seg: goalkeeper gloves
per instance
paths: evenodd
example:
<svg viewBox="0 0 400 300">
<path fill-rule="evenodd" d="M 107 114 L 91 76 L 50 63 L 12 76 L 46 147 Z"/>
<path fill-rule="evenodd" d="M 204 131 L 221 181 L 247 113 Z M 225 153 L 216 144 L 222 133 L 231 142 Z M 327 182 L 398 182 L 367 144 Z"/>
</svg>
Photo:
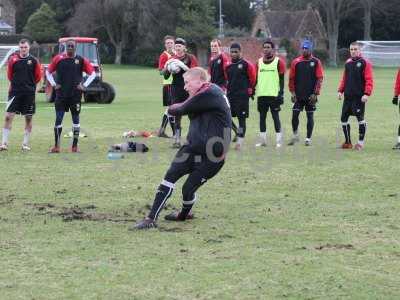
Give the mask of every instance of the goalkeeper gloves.
<svg viewBox="0 0 400 300">
<path fill-rule="evenodd" d="M 179 67 L 185 71 L 189 70 L 189 67 L 182 62 L 181 60 L 177 60 L 176 64 L 177 63 Z"/>
<path fill-rule="evenodd" d="M 392 102 L 394 105 L 398 105 L 399 103 L 399 98 L 398 100 L 399 96 L 394 96 L 392 100 Z"/>
<path fill-rule="evenodd" d="M 311 94 L 309 98 L 309 104 L 311 105 L 315 105 L 318 101 L 317 95 L 315 94 Z"/>
</svg>

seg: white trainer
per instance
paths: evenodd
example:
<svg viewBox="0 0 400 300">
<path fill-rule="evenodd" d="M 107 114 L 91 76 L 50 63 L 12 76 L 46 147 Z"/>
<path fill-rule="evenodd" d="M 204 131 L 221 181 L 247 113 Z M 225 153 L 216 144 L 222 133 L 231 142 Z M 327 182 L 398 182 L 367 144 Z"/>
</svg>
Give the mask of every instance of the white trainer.
<svg viewBox="0 0 400 300">
<path fill-rule="evenodd" d="M 282 132 L 278 132 L 277 134 L 276 132 L 276 148 L 281 148 L 282 146 L 283 139 L 283 135 Z"/>
<path fill-rule="evenodd" d="M 266 147 L 267 146 L 267 142 L 264 140 L 260 140 L 259 142 L 254 145 L 257 147 Z"/>
<path fill-rule="evenodd" d="M 21 150 L 24 151 L 31 151 L 31 149 L 28 145 L 24 144 L 21 146 Z"/>
</svg>

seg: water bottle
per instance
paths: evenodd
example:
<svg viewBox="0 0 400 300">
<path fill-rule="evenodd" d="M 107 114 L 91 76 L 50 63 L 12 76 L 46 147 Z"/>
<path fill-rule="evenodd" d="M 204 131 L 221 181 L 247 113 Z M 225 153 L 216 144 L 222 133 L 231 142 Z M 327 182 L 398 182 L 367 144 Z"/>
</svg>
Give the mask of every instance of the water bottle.
<svg viewBox="0 0 400 300">
<path fill-rule="evenodd" d="M 107 158 L 110 160 L 116 160 L 124 158 L 124 155 L 120 152 L 108 152 Z"/>
</svg>

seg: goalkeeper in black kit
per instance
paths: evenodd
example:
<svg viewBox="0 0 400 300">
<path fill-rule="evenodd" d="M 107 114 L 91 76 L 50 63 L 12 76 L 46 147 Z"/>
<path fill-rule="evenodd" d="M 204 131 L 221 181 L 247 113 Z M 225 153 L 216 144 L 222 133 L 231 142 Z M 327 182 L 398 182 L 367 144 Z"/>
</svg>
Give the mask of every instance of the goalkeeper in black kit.
<svg viewBox="0 0 400 300">
<path fill-rule="evenodd" d="M 173 192 L 176 183 L 181 177 L 188 175 L 182 189 L 182 208 L 180 212 L 174 212 L 165 216 L 165 220 L 176 221 L 183 221 L 193 217 L 191 210 L 197 199 L 196 192 L 200 186 L 216 175 L 224 165 L 225 156 L 231 140 L 231 115 L 229 105 L 226 97 L 218 86 L 207 82 L 207 72 L 198 66 L 187 71 L 184 75 L 185 90 L 189 93 L 189 98 L 182 103 L 176 103 L 170 107 L 168 113 L 175 116 L 188 115 L 190 122 L 187 143 L 180 148 L 158 188 L 151 210 L 146 218 L 131 227 L 130 230 L 147 229 L 157 227 L 156 222 L 160 212 Z"/>
</svg>

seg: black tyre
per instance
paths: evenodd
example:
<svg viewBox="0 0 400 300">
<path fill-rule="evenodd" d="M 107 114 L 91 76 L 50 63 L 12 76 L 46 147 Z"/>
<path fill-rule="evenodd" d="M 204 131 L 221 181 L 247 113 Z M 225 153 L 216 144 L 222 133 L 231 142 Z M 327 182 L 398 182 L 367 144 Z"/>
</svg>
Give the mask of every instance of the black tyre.
<svg viewBox="0 0 400 300">
<path fill-rule="evenodd" d="M 88 94 L 84 93 L 84 99 L 86 103 L 93 103 L 97 102 L 97 101 L 100 97 L 100 95 L 98 94 Z"/>
<path fill-rule="evenodd" d="M 97 100 L 98 103 L 104 104 L 108 104 L 112 103 L 115 97 L 116 93 L 114 88 L 111 84 L 104 82 L 102 82 L 101 85 L 103 87 L 104 91 L 99 94 L 99 98 Z"/>
</svg>

